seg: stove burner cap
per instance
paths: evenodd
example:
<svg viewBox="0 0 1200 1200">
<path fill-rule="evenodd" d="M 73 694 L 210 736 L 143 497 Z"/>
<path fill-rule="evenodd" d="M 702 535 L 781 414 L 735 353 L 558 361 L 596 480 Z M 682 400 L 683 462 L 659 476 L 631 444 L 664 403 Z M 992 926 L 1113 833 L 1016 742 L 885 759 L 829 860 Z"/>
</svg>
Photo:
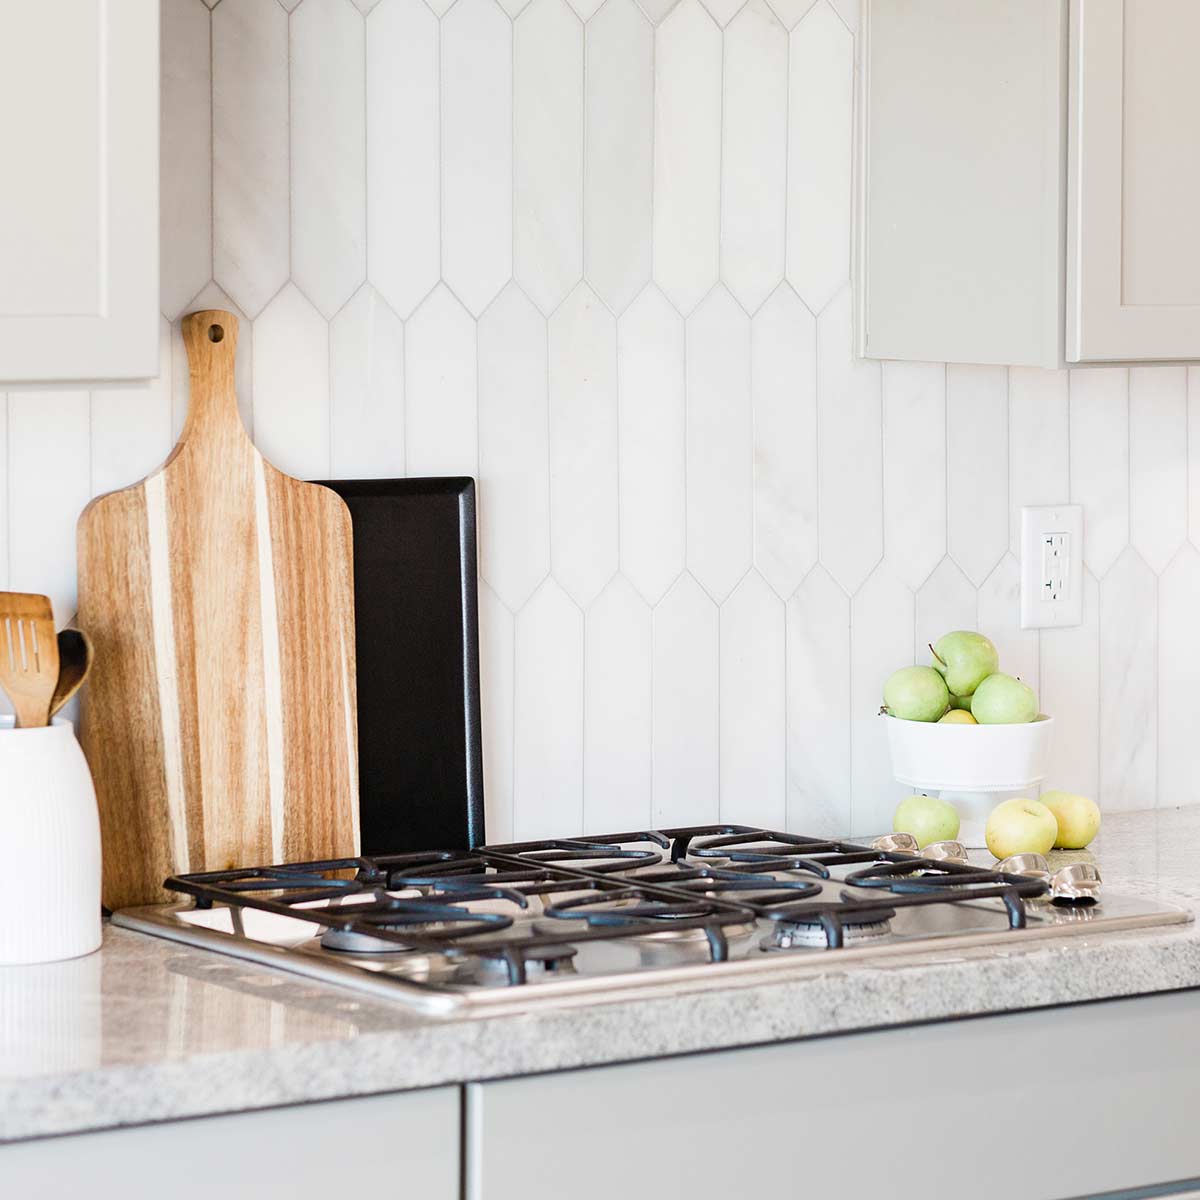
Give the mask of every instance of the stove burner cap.
<svg viewBox="0 0 1200 1200">
<path fill-rule="evenodd" d="M 773 932 L 761 942 L 762 949 L 770 951 L 798 948 L 811 948 L 824 949 L 829 946 L 825 927 L 815 918 L 808 920 L 777 921 Z M 851 917 L 843 915 L 840 919 L 844 947 L 870 941 L 888 935 L 891 931 L 891 920 L 856 921 Z"/>
</svg>

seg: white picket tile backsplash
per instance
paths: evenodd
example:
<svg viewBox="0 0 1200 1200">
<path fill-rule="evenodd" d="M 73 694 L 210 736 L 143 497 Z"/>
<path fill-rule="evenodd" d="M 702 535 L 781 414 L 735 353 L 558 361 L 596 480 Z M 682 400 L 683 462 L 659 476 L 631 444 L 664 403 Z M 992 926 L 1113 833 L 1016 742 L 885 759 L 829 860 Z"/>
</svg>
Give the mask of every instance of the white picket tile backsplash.
<svg viewBox="0 0 1200 1200">
<path fill-rule="evenodd" d="M 827 834 L 886 826 L 897 797 L 878 709 L 882 679 L 950 625 L 978 625 L 999 644 L 1005 668 L 1033 683 L 1058 723 L 1050 784 L 1094 794 L 1110 809 L 1191 801 L 1200 761 L 1189 708 L 1200 666 L 1200 368 L 1036 370 L 854 361 L 851 352 L 850 254 L 855 0 L 163 0 L 163 376 L 149 386 L 9 393 L 1 422 L 0 558 L 9 586 L 50 591 L 62 620 L 74 610 L 74 519 L 91 494 L 133 481 L 165 455 L 186 414 L 188 376 L 177 317 L 193 307 L 231 307 L 240 317 L 238 400 L 261 448 L 285 469 L 311 477 L 465 473 L 479 478 L 481 679 L 488 832 L 492 839 L 708 820 L 760 820 Z M 1085 505 L 1084 624 L 1039 632 L 1019 629 L 1019 507 L 1069 499 Z"/>
</svg>

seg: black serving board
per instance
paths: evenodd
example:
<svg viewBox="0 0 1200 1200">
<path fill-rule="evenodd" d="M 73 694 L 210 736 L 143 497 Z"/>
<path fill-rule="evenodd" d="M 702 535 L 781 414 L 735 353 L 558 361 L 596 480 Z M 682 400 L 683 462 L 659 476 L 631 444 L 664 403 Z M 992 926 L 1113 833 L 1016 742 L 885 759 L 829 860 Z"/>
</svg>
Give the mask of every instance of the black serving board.
<svg viewBox="0 0 1200 1200">
<path fill-rule="evenodd" d="M 321 481 L 345 500 L 353 522 L 359 771 L 362 852 L 368 854 L 476 847 L 485 841 L 479 684 L 475 483 L 469 476 L 383 480 Z"/>
</svg>

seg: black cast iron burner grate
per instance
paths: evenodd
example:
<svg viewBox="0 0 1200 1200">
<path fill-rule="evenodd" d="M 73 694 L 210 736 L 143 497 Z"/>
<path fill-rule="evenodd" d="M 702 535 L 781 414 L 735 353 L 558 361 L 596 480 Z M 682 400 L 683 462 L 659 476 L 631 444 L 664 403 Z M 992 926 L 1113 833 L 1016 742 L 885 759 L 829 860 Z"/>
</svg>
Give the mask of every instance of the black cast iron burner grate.
<svg viewBox="0 0 1200 1200">
<path fill-rule="evenodd" d="M 589 940 L 644 937 L 696 929 L 706 939 L 711 962 L 727 960 L 729 933 L 757 920 L 818 925 L 830 951 L 844 946 L 846 928 L 891 919 L 897 909 L 996 898 L 1003 903 L 1012 930 L 1026 926 L 1024 901 L 1047 892 L 1042 880 L 860 845 L 729 824 L 484 846 L 476 850 L 363 857 L 189 874 L 167 878 L 165 888 L 190 896 L 199 909 L 222 903 L 235 911 L 251 908 L 395 945 L 396 951 L 438 952 L 452 960 L 475 958 L 502 966 L 511 985 L 526 982 L 526 964 L 554 958 L 554 950 Z M 516 921 L 536 896 L 544 916 L 565 924 L 560 932 Z M 846 876 L 836 899 L 827 899 L 818 880 L 829 880 L 832 866 L 864 865 Z M 878 899 L 855 896 L 850 887 L 878 892 Z M 812 878 L 777 878 L 775 871 Z"/>
</svg>

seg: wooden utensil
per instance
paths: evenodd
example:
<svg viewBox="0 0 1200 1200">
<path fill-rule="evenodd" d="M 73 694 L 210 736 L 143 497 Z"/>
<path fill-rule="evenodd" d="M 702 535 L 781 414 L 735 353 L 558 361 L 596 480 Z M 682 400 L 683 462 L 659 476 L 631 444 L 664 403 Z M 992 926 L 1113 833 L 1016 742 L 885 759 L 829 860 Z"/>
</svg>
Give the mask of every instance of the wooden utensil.
<svg viewBox="0 0 1200 1200">
<path fill-rule="evenodd" d="M 190 368 L 190 410 L 181 438 L 163 467 L 138 484 L 96 499 L 84 510 L 78 526 L 79 622 L 94 640 L 97 667 L 82 708 L 81 739 L 97 784 L 104 852 L 104 902 L 109 908 L 176 898 L 160 887 L 168 874 L 352 855 L 359 850 L 351 520 L 343 501 L 330 490 L 291 478 L 267 463 L 251 442 L 238 415 L 233 376 L 238 323 L 231 313 L 213 310 L 190 314 L 182 323 Z"/>
<path fill-rule="evenodd" d="M 60 631 L 57 636 L 59 663 L 58 677 L 54 690 L 50 708 L 50 717 L 54 716 L 79 690 L 85 681 L 93 663 L 94 653 L 90 638 L 82 630 L 67 628 Z"/>
<path fill-rule="evenodd" d="M 45 595 L 6 592 L 0 594 L 0 684 L 13 703 L 17 728 L 44 727 L 49 723 L 52 699 L 59 672 L 59 658 L 51 603 Z"/>
</svg>

